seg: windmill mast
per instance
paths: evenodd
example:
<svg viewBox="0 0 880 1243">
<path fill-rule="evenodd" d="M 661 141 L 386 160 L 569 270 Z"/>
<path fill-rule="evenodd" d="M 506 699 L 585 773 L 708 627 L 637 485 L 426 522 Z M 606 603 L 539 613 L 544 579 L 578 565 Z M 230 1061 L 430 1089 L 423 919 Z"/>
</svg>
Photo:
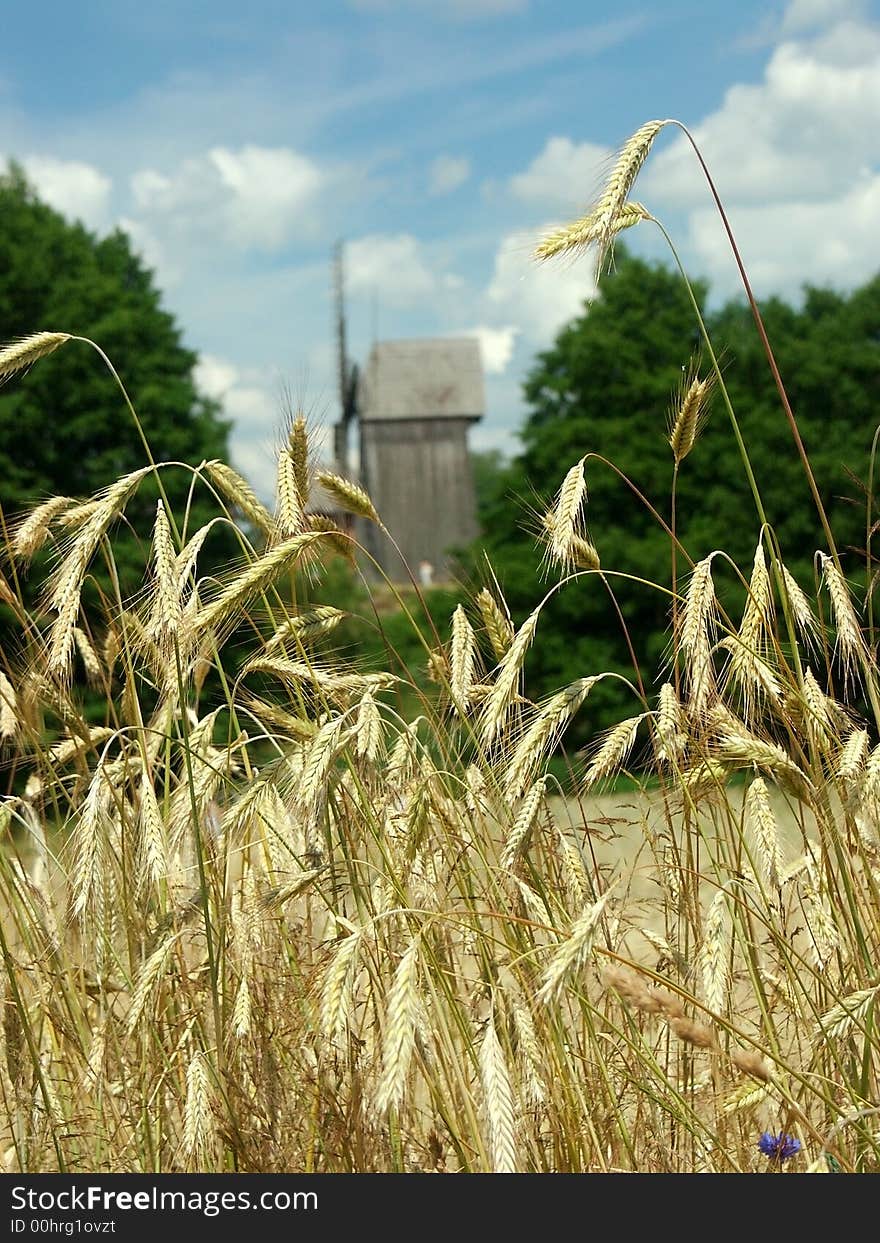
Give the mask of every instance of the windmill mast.
<svg viewBox="0 0 880 1243">
<path fill-rule="evenodd" d="M 354 370 L 348 361 L 345 308 L 344 258 L 344 244 L 340 239 L 334 247 L 333 276 L 336 328 L 338 379 L 340 411 L 340 418 L 334 427 L 334 456 L 337 471 L 344 475 L 348 473 L 348 425 L 355 413 L 355 399 L 356 387 Z"/>
</svg>

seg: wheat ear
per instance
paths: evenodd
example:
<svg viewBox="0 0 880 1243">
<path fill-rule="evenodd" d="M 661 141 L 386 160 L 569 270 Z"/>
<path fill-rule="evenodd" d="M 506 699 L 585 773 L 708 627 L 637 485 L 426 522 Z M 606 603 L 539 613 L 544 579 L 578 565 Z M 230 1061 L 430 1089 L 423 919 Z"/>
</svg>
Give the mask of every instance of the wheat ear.
<svg viewBox="0 0 880 1243">
<path fill-rule="evenodd" d="M 714 683 L 711 656 L 711 628 L 714 616 L 715 596 L 711 572 L 713 553 L 696 564 L 687 593 L 681 630 L 680 649 L 687 659 L 687 673 L 691 707 L 698 715 L 705 711 Z"/>
<path fill-rule="evenodd" d="M 489 1018 L 480 1049 L 480 1072 L 488 1124 L 491 1167 L 494 1173 L 517 1173 L 514 1099 L 507 1063 L 495 1028 L 494 1017 Z"/>
<path fill-rule="evenodd" d="M 559 1000 L 567 983 L 579 973 L 590 957 L 595 931 L 611 894 L 610 888 L 598 901 L 589 906 L 572 925 L 568 938 L 558 945 L 546 969 L 542 986 L 537 995 L 538 1002 L 549 1004 Z"/>
<path fill-rule="evenodd" d="M 23 370 L 30 367 L 41 358 L 50 354 L 71 338 L 70 334 L 44 331 L 35 333 L 21 338 L 0 349 L 0 382 Z"/>
<path fill-rule="evenodd" d="M 533 253 L 535 259 L 543 261 L 575 251 L 585 250 L 600 239 L 599 220 L 595 209 L 584 216 L 545 235 L 537 245 Z M 612 236 L 652 218 L 650 212 L 640 203 L 629 201 L 623 205 L 611 227 Z"/>
<path fill-rule="evenodd" d="M 500 664 L 496 678 L 483 710 L 482 735 L 484 743 L 491 744 L 502 728 L 518 687 L 521 670 L 529 647 L 535 635 L 541 606 L 537 607 L 522 624 Z"/>
<path fill-rule="evenodd" d="M 754 777 L 748 791 L 745 804 L 746 821 L 751 833 L 757 858 L 764 883 L 773 890 L 779 889 L 784 865 L 777 823 L 770 802 L 766 784 L 762 777 Z"/>
<path fill-rule="evenodd" d="M 501 608 L 488 588 L 482 588 L 474 600 L 480 612 L 490 645 L 497 660 L 503 659 L 514 637 L 514 628 L 508 616 Z"/>
<path fill-rule="evenodd" d="M 319 471 L 316 477 L 317 481 L 343 509 L 378 525 L 382 526 L 381 520 L 367 492 L 356 483 L 331 472 Z"/>
<path fill-rule="evenodd" d="M 419 942 L 417 937 L 411 943 L 401 959 L 391 985 L 385 1017 L 382 1059 L 382 1074 L 377 1092 L 376 1105 L 380 1114 L 398 1105 L 403 1095 L 415 1040 L 415 1025 L 418 995 L 418 964 Z"/>
</svg>

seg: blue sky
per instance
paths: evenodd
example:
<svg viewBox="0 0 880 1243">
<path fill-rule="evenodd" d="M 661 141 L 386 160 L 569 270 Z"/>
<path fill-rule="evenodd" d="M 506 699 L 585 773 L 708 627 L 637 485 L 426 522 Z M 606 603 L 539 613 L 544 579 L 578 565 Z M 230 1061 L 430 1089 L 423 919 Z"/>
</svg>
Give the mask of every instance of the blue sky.
<svg viewBox="0 0 880 1243">
<path fill-rule="evenodd" d="M 6 6 L 0 56 L 0 154 L 21 160 L 44 198 L 99 233 L 121 225 L 152 268 L 190 346 L 200 353 L 199 380 L 235 419 L 234 458 L 264 492 L 271 488 L 271 456 L 284 384 L 325 427 L 336 417 L 329 258 L 335 238 L 346 238 L 351 353 L 363 359 L 372 338 L 476 332 L 483 346 L 489 411 L 473 442 L 512 450 L 523 409 L 518 389 L 531 361 L 593 290 L 588 262 L 535 269 L 528 250 L 544 226 L 565 221 L 588 205 L 614 148 L 647 118 L 675 116 L 694 128 L 724 194 L 758 290 L 795 296 L 804 281 L 852 287 L 880 267 L 880 11 L 867 0 L 576 3 L 571 0 L 333 0 L 327 3 L 153 3 L 100 0 L 77 6 L 45 0 L 38 6 Z M 692 272 L 709 277 L 718 299 L 736 292 L 735 273 L 692 157 L 672 130 L 660 137 L 635 192 L 670 227 Z M 632 244 L 658 254 L 656 237 L 631 233 Z"/>
</svg>

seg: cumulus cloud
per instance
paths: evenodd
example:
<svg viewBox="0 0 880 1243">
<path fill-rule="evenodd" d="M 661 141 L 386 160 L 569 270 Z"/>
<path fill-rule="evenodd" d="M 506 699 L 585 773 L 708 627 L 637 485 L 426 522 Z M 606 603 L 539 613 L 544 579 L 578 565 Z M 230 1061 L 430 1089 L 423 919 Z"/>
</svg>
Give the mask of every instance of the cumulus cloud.
<svg viewBox="0 0 880 1243">
<path fill-rule="evenodd" d="M 548 139 L 543 149 L 525 170 L 511 178 L 509 184 L 512 195 L 523 202 L 539 205 L 543 210 L 557 210 L 571 213 L 591 202 L 598 190 L 611 153 L 608 148 L 589 142 L 574 143 L 569 137 L 555 136 Z"/>
<path fill-rule="evenodd" d="M 106 226 L 112 181 L 97 168 L 89 163 L 46 156 L 33 155 L 25 158 L 23 162 L 26 175 L 44 201 L 69 218 L 81 221 L 89 227 L 98 229 Z"/>
<path fill-rule="evenodd" d="M 325 175 L 311 159 L 289 148 L 271 148 L 249 145 L 236 149 L 216 146 L 203 155 L 184 160 L 170 175 L 152 168 L 137 171 L 131 178 L 132 199 L 143 214 L 164 219 L 179 231 L 201 234 L 213 232 L 240 249 L 277 250 L 284 246 L 298 230 L 313 223 L 312 215 L 316 200 L 325 182 Z"/>
<path fill-rule="evenodd" d="M 867 178 L 841 196 L 824 201 L 742 206 L 732 210 L 732 222 L 753 285 L 761 293 L 776 292 L 792 296 L 804 282 L 815 285 L 854 286 L 880 267 L 880 233 L 876 227 L 880 211 L 880 174 Z M 718 292 L 730 293 L 739 288 L 728 242 L 716 213 L 708 209 L 693 214 L 691 221 L 691 243 L 698 260 L 699 269 L 707 274 Z"/>
<path fill-rule="evenodd" d="M 504 373 L 513 355 L 517 337 L 520 333 L 520 329 L 512 325 L 497 327 L 479 325 L 462 333 L 450 334 L 457 336 L 474 336 L 478 339 L 483 367 L 487 375 L 500 375 Z"/>
<path fill-rule="evenodd" d="M 544 347 L 562 326 L 581 311 L 584 301 L 594 295 L 595 287 L 590 264 L 585 262 L 554 263 L 538 265 L 529 257 L 534 238 L 513 234 L 505 238 L 497 251 L 492 278 L 487 291 L 487 302 L 495 309 L 517 325 L 532 347 Z"/>
<path fill-rule="evenodd" d="M 388 235 L 376 234 L 354 240 L 346 246 L 346 278 L 349 290 L 353 293 L 376 293 L 385 305 L 400 308 L 410 307 L 434 293 L 438 284 L 437 277 L 427 264 L 421 243 L 411 234 Z"/>
<path fill-rule="evenodd" d="M 159 286 L 164 289 L 170 289 L 177 285 L 181 278 L 180 269 L 170 260 L 163 244 L 143 221 L 124 216 L 116 220 L 117 227 L 127 233 L 133 248 L 143 261 L 145 265 L 155 273 Z"/>
<path fill-rule="evenodd" d="M 201 353 L 194 369 L 194 379 L 197 386 L 204 395 L 215 400 L 222 400 L 235 384 L 239 375 L 238 369 L 229 361 L 208 353 Z"/>
<path fill-rule="evenodd" d="M 865 7 L 861 0 L 792 0 L 787 6 L 781 21 L 781 31 L 785 34 L 798 32 L 840 20 L 843 16 L 861 16 Z"/>
<path fill-rule="evenodd" d="M 845 23 L 808 42 L 785 42 L 772 53 L 762 83 L 736 86 L 728 90 L 721 108 L 695 128 L 696 140 L 724 195 L 738 202 L 820 199 L 834 192 L 880 158 L 880 133 L 864 119 L 880 113 L 880 31 Z M 645 171 L 640 191 L 648 202 L 659 201 L 676 205 L 687 204 L 706 194 L 692 151 L 682 137 L 657 153 Z"/>
<path fill-rule="evenodd" d="M 278 387 L 265 372 L 255 368 L 242 368 L 228 359 L 206 352 L 200 355 L 194 370 L 194 378 L 199 391 L 221 404 L 224 414 L 233 421 L 230 438 L 230 455 L 234 464 L 248 479 L 261 497 L 271 501 L 275 478 L 275 457 L 274 448 L 275 432 L 280 421 L 279 404 L 275 391 Z"/>
<path fill-rule="evenodd" d="M 459 158 L 446 155 L 440 155 L 432 163 L 429 170 L 429 192 L 433 195 L 443 195 L 452 192 L 460 187 L 468 178 L 470 174 L 470 164 L 467 158 Z"/>
</svg>

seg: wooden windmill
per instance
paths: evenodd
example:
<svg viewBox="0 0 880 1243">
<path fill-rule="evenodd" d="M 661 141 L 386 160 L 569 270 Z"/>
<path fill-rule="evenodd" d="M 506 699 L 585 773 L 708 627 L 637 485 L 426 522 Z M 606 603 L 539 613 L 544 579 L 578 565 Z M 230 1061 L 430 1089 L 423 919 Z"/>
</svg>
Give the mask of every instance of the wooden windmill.
<svg viewBox="0 0 880 1243">
<path fill-rule="evenodd" d="M 335 268 L 341 418 L 335 429 L 334 444 L 338 468 L 345 472 L 349 424 L 356 420 L 359 429 L 360 477 L 414 575 L 427 562 L 439 579 L 447 576 L 450 550 L 468 543 L 477 536 L 475 496 L 467 440 L 469 427 L 483 416 L 485 408 L 483 374 L 478 341 L 474 338 L 430 338 L 376 342 L 361 374 L 347 359 L 342 252 L 337 246 Z M 401 561 L 390 542 L 372 527 L 361 533 L 368 548 L 385 573 L 394 581 L 406 577 Z"/>
</svg>

